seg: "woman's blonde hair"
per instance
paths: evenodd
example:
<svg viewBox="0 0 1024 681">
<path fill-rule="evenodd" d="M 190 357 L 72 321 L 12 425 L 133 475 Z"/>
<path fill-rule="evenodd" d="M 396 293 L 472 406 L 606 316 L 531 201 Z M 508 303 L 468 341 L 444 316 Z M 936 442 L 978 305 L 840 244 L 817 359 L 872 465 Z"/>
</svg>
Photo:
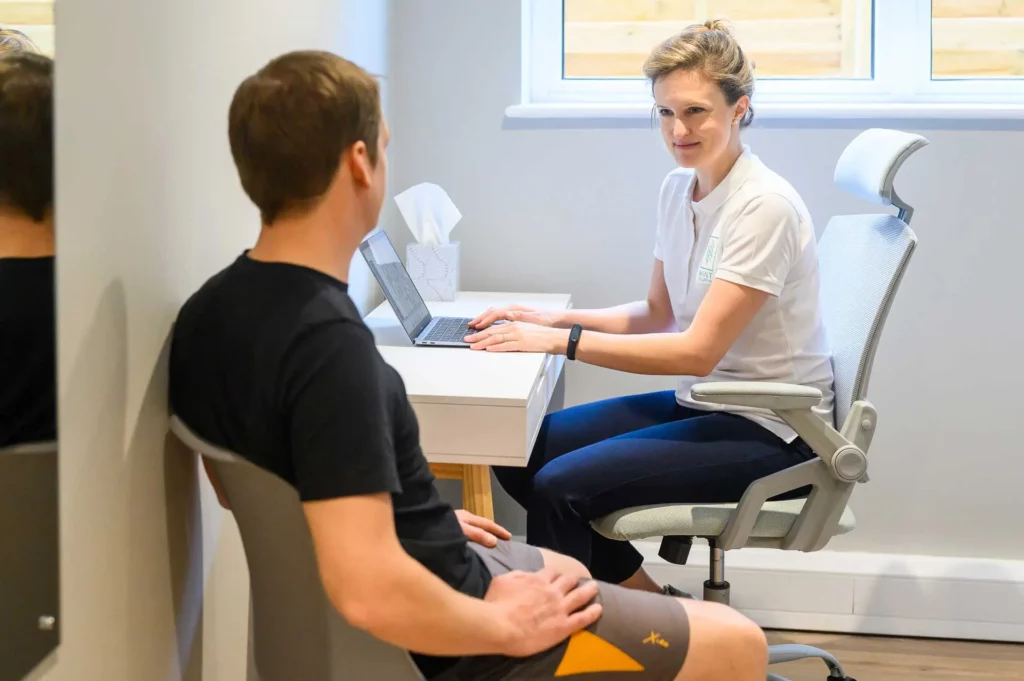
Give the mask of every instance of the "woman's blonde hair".
<svg viewBox="0 0 1024 681">
<path fill-rule="evenodd" d="M 702 24 L 691 25 L 678 34 L 669 38 L 654 48 L 644 63 L 643 70 L 652 87 L 661 78 L 677 70 L 697 71 L 717 85 L 730 105 L 734 104 L 743 96 L 753 97 L 755 83 L 754 65 L 745 55 L 726 23 L 720 20 L 710 20 Z M 741 127 L 746 127 L 753 121 L 754 109 L 750 105 L 740 123 Z"/>
<path fill-rule="evenodd" d="M 11 51 L 19 51 L 35 53 L 40 53 L 39 49 L 28 36 L 20 31 L 2 26 L 0 26 L 0 53 Z"/>
</svg>

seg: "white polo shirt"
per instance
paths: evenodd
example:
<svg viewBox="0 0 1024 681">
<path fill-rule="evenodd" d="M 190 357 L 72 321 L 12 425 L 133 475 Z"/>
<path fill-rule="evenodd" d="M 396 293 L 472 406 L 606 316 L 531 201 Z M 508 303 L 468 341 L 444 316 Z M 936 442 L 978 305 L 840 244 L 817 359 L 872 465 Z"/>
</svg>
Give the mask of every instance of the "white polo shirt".
<svg viewBox="0 0 1024 681">
<path fill-rule="evenodd" d="M 692 170 L 678 169 L 667 175 L 660 192 L 655 257 L 664 262 L 664 275 L 679 330 L 687 330 L 715 277 L 771 294 L 760 311 L 707 378 L 680 377 L 676 401 L 689 408 L 735 412 L 759 423 L 790 443 L 797 434 L 769 410 L 704 404 L 693 400 L 689 391 L 695 383 L 725 381 L 782 382 L 818 388 L 824 397 L 815 411 L 829 423 L 833 423 L 833 379 L 829 349 L 819 305 L 819 279 L 816 238 L 808 211 L 795 189 L 746 148 L 724 181 L 698 203 L 692 200 L 695 178 Z"/>
</svg>

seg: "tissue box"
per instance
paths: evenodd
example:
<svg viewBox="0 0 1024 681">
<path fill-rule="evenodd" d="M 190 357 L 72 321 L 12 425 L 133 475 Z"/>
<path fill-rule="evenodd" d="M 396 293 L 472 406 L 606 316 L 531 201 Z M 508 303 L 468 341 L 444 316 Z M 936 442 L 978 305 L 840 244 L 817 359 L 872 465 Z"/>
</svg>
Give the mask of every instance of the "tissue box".
<svg viewBox="0 0 1024 681">
<path fill-rule="evenodd" d="M 407 247 L 407 269 L 417 289 L 423 298 L 428 301 L 454 301 L 459 291 L 459 275 L 460 255 L 459 242 L 445 244 L 429 245 L 410 242 Z"/>
</svg>

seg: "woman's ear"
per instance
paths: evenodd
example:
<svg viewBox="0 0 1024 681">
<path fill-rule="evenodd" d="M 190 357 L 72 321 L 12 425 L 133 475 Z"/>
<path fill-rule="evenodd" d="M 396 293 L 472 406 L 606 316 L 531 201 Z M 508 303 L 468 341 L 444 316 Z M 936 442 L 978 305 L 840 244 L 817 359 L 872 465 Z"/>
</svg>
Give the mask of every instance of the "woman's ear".
<svg viewBox="0 0 1024 681">
<path fill-rule="evenodd" d="M 739 125 L 744 119 L 750 107 L 750 96 L 744 95 L 737 100 L 734 118 L 733 125 Z"/>
</svg>

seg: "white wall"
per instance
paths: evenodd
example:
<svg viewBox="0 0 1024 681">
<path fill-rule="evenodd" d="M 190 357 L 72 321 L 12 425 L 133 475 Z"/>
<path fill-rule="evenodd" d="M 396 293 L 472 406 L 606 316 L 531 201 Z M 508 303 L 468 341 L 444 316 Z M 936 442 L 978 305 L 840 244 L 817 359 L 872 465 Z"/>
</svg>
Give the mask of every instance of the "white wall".
<svg viewBox="0 0 1024 681">
<path fill-rule="evenodd" d="M 1016 427 L 1024 368 L 1017 359 L 1024 340 L 1018 277 L 1024 238 L 1019 208 L 1024 131 L 924 129 L 932 145 L 907 162 L 896 187 L 918 209 L 913 222 L 921 243 L 892 312 L 876 363 L 870 397 L 880 411 L 880 425 L 872 452 L 872 483 L 857 489 L 852 503 L 860 521 L 858 531 L 830 546 L 847 550 L 1024 559 L 1020 489 L 1024 468 Z M 503 119 L 503 107 L 518 102 L 520 82 L 520 3 L 506 0 L 409 0 L 392 20 L 393 177 L 396 192 L 424 179 L 444 185 L 465 216 L 455 233 L 462 242 L 464 289 L 569 292 L 579 307 L 604 306 L 643 297 L 649 280 L 657 191 L 672 162 L 656 134 L 645 123 L 563 124 L 529 129 Z M 767 163 L 792 181 L 809 205 L 820 233 L 831 214 L 874 209 L 840 192 L 831 181 L 834 165 L 845 145 L 871 121 L 833 127 L 809 124 L 759 126 L 747 132 L 747 141 Z M 567 373 L 567 404 L 673 385 L 671 379 L 648 379 L 572 364 Z M 498 501 L 499 518 L 521 532 L 523 518 L 506 498 Z M 404 244 L 405 233 L 391 208 L 385 227 Z M 911 123 L 883 123 L 915 130 Z"/>
<path fill-rule="evenodd" d="M 244 0 L 153 2 L 80 0 L 62 5 L 58 20 L 60 51 L 57 67 L 57 196 L 61 468 L 62 646 L 33 676 L 57 681 L 236 680 L 244 678 L 248 578 L 235 525 L 218 507 L 186 456 L 165 446 L 167 344 L 170 327 L 181 303 L 211 274 L 230 263 L 257 235 L 259 218 L 240 190 L 227 143 L 227 110 L 232 93 L 242 78 L 282 51 L 297 48 L 325 48 L 347 55 L 380 75 L 386 72 L 386 3 L 376 0 Z M 353 295 L 364 307 L 371 295 L 364 267 L 353 271 Z"/>
</svg>

